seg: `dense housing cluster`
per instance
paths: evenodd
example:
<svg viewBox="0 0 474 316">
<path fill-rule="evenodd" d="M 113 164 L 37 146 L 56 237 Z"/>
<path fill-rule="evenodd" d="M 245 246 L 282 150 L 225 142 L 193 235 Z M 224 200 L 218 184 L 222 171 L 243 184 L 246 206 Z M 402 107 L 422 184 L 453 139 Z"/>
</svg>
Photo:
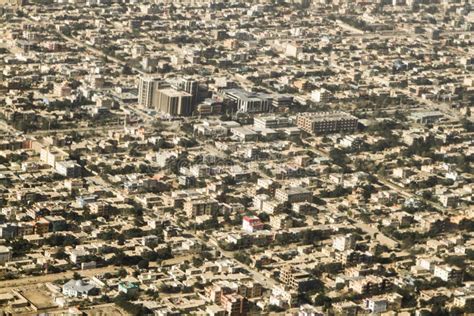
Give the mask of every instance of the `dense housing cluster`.
<svg viewBox="0 0 474 316">
<path fill-rule="evenodd" d="M 0 0 L 0 311 L 8 315 L 319 315 L 469 315 L 474 313 L 474 219 L 473 192 L 474 10 L 470 0 L 304 0 L 216 1 L 40 0 Z"/>
</svg>

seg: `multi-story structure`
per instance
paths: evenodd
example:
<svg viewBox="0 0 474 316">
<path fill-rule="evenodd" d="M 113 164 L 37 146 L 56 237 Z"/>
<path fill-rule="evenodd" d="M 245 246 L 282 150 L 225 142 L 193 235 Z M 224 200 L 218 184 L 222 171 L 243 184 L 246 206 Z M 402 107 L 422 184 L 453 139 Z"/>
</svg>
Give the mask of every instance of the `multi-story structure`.
<svg viewBox="0 0 474 316">
<path fill-rule="evenodd" d="M 437 277 L 446 282 L 450 282 L 457 283 L 461 282 L 463 278 L 463 271 L 460 269 L 452 266 L 442 265 L 438 265 L 434 267 L 434 269 L 433 276 Z"/>
<path fill-rule="evenodd" d="M 387 299 L 379 297 L 373 297 L 365 300 L 365 307 L 370 311 L 375 314 L 379 314 L 385 312 L 387 309 L 388 303 Z"/>
<path fill-rule="evenodd" d="M 292 219 L 289 215 L 285 214 L 277 214 L 279 215 L 274 215 L 270 217 L 270 225 L 271 225 L 273 229 L 278 230 L 283 229 L 287 229 L 291 228 L 293 224 L 293 220 Z"/>
<path fill-rule="evenodd" d="M 252 233 L 258 230 L 262 230 L 264 225 L 263 224 L 259 218 L 255 216 L 244 216 L 242 222 L 242 228 L 244 231 Z"/>
<path fill-rule="evenodd" d="M 154 98 L 157 92 L 157 89 L 161 86 L 162 82 L 159 78 L 150 76 L 142 76 L 140 78 L 138 90 L 138 102 L 141 107 L 146 108 L 150 108 L 154 107 Z"/>
<path fill-rule="evenodd" d="M 0 246 L 0 264 L 3 264 L 11 260 L 11 251 L 9 247 L 4 246 Z"/>
<path fill-rule="evenodd" d="M 302 271 L 298 270 L 291 266 L 285 266 L 280 273 L 280 281 L 284 284 L 286 288 L 300 292 L 305 291 L 311 288 L 314 288 L 316 281 L 309 273 Z"/>
<path fill-rule="evenodd" d="M 67 97 L 71 96 L 72 92 L 72 90 L 70 86 L 65 82 L 61 83 L 59 83 L 55 84 L 54 89 L 54 94 L 58 97 Z"/>
<path fill-rule="evenodd" d="M 266 94 L 260 93 L 248 92 L 244 90 L 238 89 L 229 89 L 224 91 L 224 95 L 226 99 L 230 100 L 236 104 L 237 110 L 238 112 L 249 113 L 254 113 L 269 112 L 271 107 L 272 101 L 272 97 Z"/>
<path fill-rule="evenodd" d="M 259 117 L 255 117 L 254 120 L 254 127 L 257 128 L 261 129 L 270 128 L 270 129 L 275 128 L 287 127 L 289 125 L 288 118 L 284 117 L 274 116 L 263 116 Z"/>
<path fill-rule="evenodd" d="M 188 217 L 192 218 L 193 217 L 204 215 L 209 215 L 213 216 L 217 214 L 218 208 L 218 203 L 215 199 L 193 198 L 188 198 L 184 203 L 183 207 Z"/>
<path fill-rule="evenodd" d="M 156 103 L 154 102 L 157 111 L 174 116 L 188 116 L 192 115 L 193 110 L 192 99 L 192 95 L 184 91 L 180 91 L 170 88 L 165 88 L 157 91 L 156 99 Z"/>
<path fill-rule="evenodd" d="M 332 245 L 334 249 L 340 251 L 344 251 L 352 249 L 355 247 L 355 239 L 353 235 L 351 234 L 346 234 L 348 235 L 338 236 L 333 239 L 333 243 Z"/>
<path fill-rule="evenodd" d="M 289 188 L 281 188 L 276 190 L 275 193 L 275 198 L 279 201 L 283 203 L 287 202 L 288 203 L 308 202 L 312 202 L 313 197 L 312 192 L 306 189 L 299 187 L 291 187 Z"/>
<path fill-rule="evenodd" d="M 332 112 L 324 112 L 304 113 L 298 114 L 296 122 L 298 127 L 299 127 L 306 132 L 312 134 L 328 133 L 332 132 L 355 131 L 358 125 L 358 118 L 350 114 L 344 112 L 338 111 Z"/>
<path fill-rule="evenodd" d="M 221 303 L 222 307 L 226 310 L 228 316 L 242 316 L 247 315 L 249 308 L 248 300 L 244 297 L 238 294 L 232 293 L 234 294 L 230 294 L 222 295 L 221 298 Z"/>
<path fill-rule="evenodd" d="M 70 178 L 76 178 L 81 176 L 82 172 L 82 167 L 74 161 L 70 160 L 64 160 L 66 161 L 61 161 L 55 164 L 55 168 L 57 173 L 63 176 Z"/>
<path fill-rule="evenodd" d="M 262 294 L 263 289 L 261 284 L 256 282 L 249 282 L 247 283 L 239 284 L 238 289 L 237 291 L 239 295 L 241 295 L 246 298 L 251 298 L 260 297 Z"/>
<path fill-rule="evenodd" d="M 199 95 L 199 82 L 195 80 L 188 78 L 180 78 L 171 84 L 171 85 L 174 89 L 183 91 L 189 93 L 191 96 L 191 102 L 193 106 L 197 104 Z"/>
<path fill-rule="evenodd" d="M 331 92 L 323 88 L 320 89 L 312 91 L 311 97 L 312 101 L 313 101 L 317 103 L 329 102 L 331 100 L 332 96 Z"/>
<path fill-rule="evenodd" d="M 369 276 L 358 278 L 351 280 L 349 284 L 349 288 L 357 293 L 362 294 L 377 294 L 385 292 L 392 288 L 392 282 L 387 278 L 370 275 Z"/>
</svg>

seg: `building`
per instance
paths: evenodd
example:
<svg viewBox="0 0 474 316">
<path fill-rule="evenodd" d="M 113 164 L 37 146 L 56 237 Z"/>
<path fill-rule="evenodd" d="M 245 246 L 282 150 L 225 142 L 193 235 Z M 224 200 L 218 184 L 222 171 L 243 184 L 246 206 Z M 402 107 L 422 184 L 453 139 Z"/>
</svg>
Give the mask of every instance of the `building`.
<svg viewBox="0 0 474 316">
<path fill-rule="evenodd" d="M 338 302 L 332 305 L 335 312 L 335 315 L 342 316 L 354 316 L 358 315 L 359 306 L 355 303 L 351 301 L 341 301 L 343 302 Z"/>
<path fill-rule="evenodd" d="M 333 239 L 333 243 L 332 245 L 335 250 L 342 251 L 346 251 L 354 248 L 355 246 L 355 239 L 353 235 L 352 234 L 348 234 L 343 236 L 338 236 Z"/>
<path fill-rule="evenodd" d="M 318 282 L 308 273 L 297 269 L 290 265 L 284 267 L 280 273 L 280 281 L 284 284 L 286 288 L 299 292 L 306 291 L 312 288 L 315 288 Z"/>
<path fill-rule="evenodd" d="M 233 127 L 235 128 L 231 128 L 231 133 L 237 138 L 242 141 L 254 141 L 258 139 L 258 133 L 251 129 L 246 127 Z"/>
<path fill-rule="evenodd" d="M 349 286 L 350 289 L 359 294 L 372 294 L 370 295 L 382 293 L 389 291 L 392 287 L 392 282 L 387 278 L 370 275 L 369 276 L 356 278 L 350 281 Z"/>
<path fill-rule="evenodd" d="M 374 314 L 379 314 L 384 312 L 387 310 L 388 302 L 386 299 L 378 297 L 374 297 L 366 299 L 365 304 L 366 309 L 367 309 Z"/>
<path fill-rule="evenodd" d="M 442 265 L 438 265 L 434 267 L 433 276 L 437 277 L 446 282 L 450 282 L 457 283 L 462 282 L 463 276 L 463 271 L 460 269 L 452 266 Z"/>
<path fill-rule="evenodd" d="M 213 216 L 217 214 L 218 208 L 218 203 L 215 199 L 199 198 L 188 198 L 184 203 L 183 207 L 186 214 L 190 219 L 197 216 L 208 215 Z"/>
<path fill-rule="evenodd" d="M 62 290 L 63 294 L 70 297 L 89 297 L 87 296 L 98 294 L 98 290 L 96 286 L 93 284 L 84 280 L 74 280 L 74 279 L 69 281 L 63 285 Z"/>
<path fill-rule="evenodd" d="M 291 187 L 289 188 L 281 188 L 276 190 L 275 193 L 275 198 L 279 201 L 283 203 L 291 203 L 308 202 L 312 202 L 313 196 L 312 192 L 300 187 Z"/>
<path fill-rule="evenodd" d="M 242 222 L 242 228 L 244 231 L 252 233 L 253 232 L 263 229 L 264 225 L 258 217 L 254 216 L 244 216 Z"/>
<path fill-rule="evenodd" d="M 0 246 L 0 264 L 5 264 L 5 263 L 10 261 L 11 259 L 11 251 L 9 247 L 4 246 Z"/>
<path fill-rule="evenodd" d="M 311 99 L 313 102 L 320 103 L 324 103 L 328 102 L 332 99 L 332 95 L 331 92 L 323 88 L 322 88 L 320 89 L 319 89 L 312 91 L 311 95 Z"/>
<path fill-rule="evenodd" d="M 437 111 L 419 111 L 421 112 L 417 112 L 410 114 L 409 118 L 416 123 L 425 124 L 431 124 L 437 122 L 442 119 L 445 115 L 441 112 Z"/>
<path fill-rule="evenodd" d="M 344 112 L 338 111 L 332 112 L 325 112 L 303 113 L 297 115 L 297 126 L 306 132 L 312 134 L 328 133 L 332 132 L 355 131 L 358 125 L 358 118 L 350 114 Z"/>
<path fill-rule="evenodd" d="M 259 117 L 255 117 L 254 120 L 254 127 L 260 129 L 269 129 L 287 127 L 289 124 L 288 118 L 284 117 L 274 116 L 261 116 Z"/>
<path fill-rule="evenodd" d="M 229 100 L 235 103 L 238 112 L 247 113 L 254 113 L 269 112 L 271 107 L 272 101 L 272 97 L 266 94 L 260 93 L 248 92 L 244 90 L 240 89 L 228 89 L 224 91 L 224 97 Z"/>
<path fill-rule="evenodd" d="M 439 195 L 439 200 L 442 205 L 447 208 L 450 207 L 456 207 L 458 204 L 459 200 L 458 196 L 457 196 L 453 194 L 444 194 L 440 196 Z"/>
<path fill-rule="evenodd" d="M 81 176 L 82 172 L 82 167 L 74 161 L 70 160 L 64 160 L 66 161 L 61 161 L 56 163 L 55 166 L 56 172 L 61 175 L 65 177 L 72 178 L 77 178 Z"/>
<path fill-rule="evenodd" d="M 134 296 L 138 294 L 139 292 L 139 286 L 135 283 L 127 281 L 123 281 L 125 282 L 120 282 L 118 285 L 118 291 L 124 293 L 128 295 Z"/>
<path fill-rule="evenodd" d="M 199 100 L 199 82 L 195 80 L 188 78 L 180 78 L 171 84 L 171 85 L 174 89 L 186 92 L 190 94 L 191 96 L 191 102 L 193 106 L 197 104 Z"/>
<path fill-rule="evenodd" d="M 184 91 L 180 91 L 170 88 L 165 88 L 157 91 L 156 99 L 154 103 L 156 110 L 162 113 L 171 115 L 172 116 L 190 116 L 193 112 L 192 95 Z"/>
<path fill-rule="evenodd" d="M 150 76 L 141 76 L 140 79 L 138 89 L 138 101 L 139 105 L 143 108 L 152 108 L 154 107 L 153 103 L 156 92 L 163 82 L 159 78 Z"/>
<path fill-rule="evenodd" d="M 70 86 L 69 86 L 67 82 L 62 82 L 64 83 L 56 83 L 54 86 L 54 94 L 58 97 L 62 98 L 63 97 L 67 97 L 71 96 L 72 92 L 72 90 Z"/>
<path fill-rule="evenodd" d="M 226 294 L 221 296 L 221 303 L 222 307 L 226 310 L 228 316 L 242 316 L 247 315 L 247 314 L 249 310 L 249 305 L 248 300 L 244 297 L 238 294 Z"/>
<path fill-rule="evenodd" d="M 287 229 L 291 228 L 293 225 L 293 221 L 291 217 L 289 215 L 285 214 L 277 214 L 279 215 L 274 215 L 270 217 L 270 224 L 272 228 L 276 230 Z"/>
</svg>

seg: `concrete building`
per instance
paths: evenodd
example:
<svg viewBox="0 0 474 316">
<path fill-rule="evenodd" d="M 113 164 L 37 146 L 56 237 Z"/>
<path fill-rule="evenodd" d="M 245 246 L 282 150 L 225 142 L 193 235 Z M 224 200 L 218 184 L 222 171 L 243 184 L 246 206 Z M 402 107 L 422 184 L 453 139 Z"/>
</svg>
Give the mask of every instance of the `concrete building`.
<svg viewBox="0 0 474 316">
<path fill-rule="evenodd" d="M 229 89 L 224 91 L 225 98 L 230 100 L 236 104 L 237 110 L 238 112 L 249 113 L 254 113 L 269 112 L 271 107 L 272 99 L 269 95 L 261 93 L 256 93 L 250 92 L 240 89 Z"/>
<path fill-rule="evenodd" d="M 355 247 L 355 239 L 353 235 L 352 234 L 348 234 L 343 236 L 338 236 L 333 239 L 333 243 L 332 245 L 334 249 L 340 251 L 344 251 L 352 249 Z"/>
<path fill-rule="evenodd" d="M 440 266 L 435 266 L 433 274 L 436 278 L 437 277 L 446 282 L 450 282 L 457 283 L 462 281 L 463 277 L 463 271 L 460 269 L 452 266 L 442 265 L 438 265 Z"/>
<path fill-rule="evenodd" d="M 285 266 L 280 273 L 280 281 L 284 284 L 286 288 L 299 292 L 306 291 L 310 289 L 315 287 L 316 281 L 309 273 L 299 270 L 291 266 Z"/>
<path fill-rule="evenodd" d="M 332 132 L 355 131 L 358 125 L 358 118 L 350 114 L 344 112 L 338 111 L 332 112 L 324 112 L 306 113 L 302 113 L 297 115 L 297 126 L 306 132 L 312 134 L 328 133 Z"/>
<path fill-rule="evenodd" d="M 64 160 L 66 161 L 61 161 L 56 163 L 55 166 L 56 172 L 63 176 L 70 178 L 76 178 L 81 176 L 82 172 L 82 167 L 74 161 L 70 160 Z"/>
<path fill-rule="evenodd" d="M 63 285 L 62 290 L 63 294 L 67 296 L 74 297 L 87 297 L 98 293 L 98 291 L 97 287 L 93 284 L 84 280 L 71 280 L 69 281 Z"/>
<path fill-rule="evenodd" d="M 254 127 L 260 129 L 271 129 L 276 128 L 287 127 L 289 124 L 288 118 L 284 117 L 276 116 L 262 116 L 258 117 L 254 117 Z"/>
<path fill-rule="evenodd" d="M 142 76 L 139 81 L 138 92 L 138 101 L 139 105 L 143 108 L 150 108 L 154 107 L 154 98 L 157 92 L 157 89 L 163 84 L 162 80 L 156 77 L 150 76 Z"/>
<path fill-rule="evenodd" d="M 156 110 L 162 113 L 167 114 L 174 116 L 189 116 L 193 114 L 192 95 L 189 93 L 169 88 L 157 90 L 156 103 L 154 103 Z"/>
<path fill-rule="evenodd" d="M 0 264 L 3 264 L 10 261 L 11 259 L 11 251 L 9 247 L 4 246 L 0 246 Z"/>
<path fill-rule="evenodd" d="M 204 215 L 210 215 L 212 216 L 217 214 L 218 208 L 218 202 L 213 199 L 194 199 L 190 198 L 185 201 L 183 207 L 185 212 L 188 217 L 194 217 Z"/>
<path fill-rule="evenodd" d="M 285 202 L 290 203 L 308 202 L 312 202 L 312 200 L 313 196 L 311 192 L 303 188 L 298 187 L 294 188 L 293 187 L 291 188 L 285 188 L 277 189 L 275 192 L 275 198 L 279 201 L 285 203 Z"/>
<path fill-rule="evenodd" d="M 252 233 L 258 230 L 262 230 L 264 225 L 263 224 L 259 218 L 255 216 L 244 216 L 242 222 L 242 228 L 244 231 Z"/>
<path fill-rule="evenodd" d="M 319 103 L 328 102 L 331 100 L 332 96 L 331 92 L 323 88 L 319 89 L 312 91 L 311 96 L 311 100 L 314 102 Z"/>
<path fill-rule="evenodd" d="M 222 307 L 226 310 L 227 314 L 227 315 L 234 316 L 243 316 L 248 314 L 249 308 L 248 300 L 244 297 L 240 295 L 236 294 L 225 294 L 227 295 L 222 295 L 221 299 L 221 303 Z"/>
</svg>

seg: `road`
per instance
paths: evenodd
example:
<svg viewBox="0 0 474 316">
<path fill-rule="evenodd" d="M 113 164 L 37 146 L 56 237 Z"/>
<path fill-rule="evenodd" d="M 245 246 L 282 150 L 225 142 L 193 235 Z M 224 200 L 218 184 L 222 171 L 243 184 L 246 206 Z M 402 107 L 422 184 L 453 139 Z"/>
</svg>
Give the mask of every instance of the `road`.
<svg viewBox="0 0 474 316">
<path fill-rule="evenodd" d="M 51 274 L 47 274 L 39 276 L 30 276 L 23 278 L 11 280 L 0 281 L 0 293 L 5 293 L 17 288 L 21 287 L 25 287 L 36 286 L 39 284 L 52 282 L 63 279 L 71 279 L 76 271 L 83 276 L 89 278 L 99 274 L 107 273 L 112 273 L 116 272 L 120 268 L 113 266 L 106 267 L 84 270 L 70 271 L 59 273 Z"/>
</svg>

